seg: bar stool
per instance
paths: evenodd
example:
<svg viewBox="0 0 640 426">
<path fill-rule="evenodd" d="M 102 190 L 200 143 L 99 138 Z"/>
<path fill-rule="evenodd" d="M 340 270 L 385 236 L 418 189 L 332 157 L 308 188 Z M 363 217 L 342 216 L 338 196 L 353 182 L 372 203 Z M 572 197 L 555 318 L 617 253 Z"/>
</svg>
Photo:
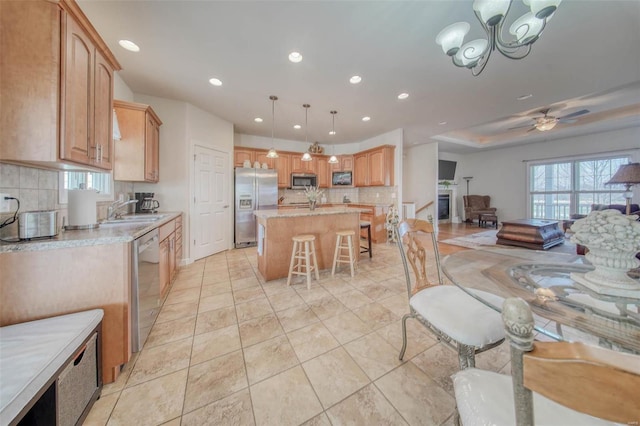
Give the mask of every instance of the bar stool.
<svg viewBox="0 0 640 426">
<path fill-rule="evenodd" d="M 360 245 L 360 253 L 367 253 L 368 251 L 369 257 L 370 258 L 372 258 L 372 253 L 371 232 L 371 222 L 361 221 L 360 224 L 360 229 L 367 229 L 367 236 L 368 244 L 369 245 L 365 246 Z"/>
<path fill-rule="evenodd" d="M 332 276 L 334 276 L 337 264 L 340 263 L 348 263 L 350 266 L 351 277 L 354 277 L 354 270 L 356 259 L 354 249 L 353 238 L 355 235 L 355 231 L 351 230 L 336 231 L 336 245 L 332 269 Z M 343 253 L 346 249 L 347 254 Z"/>
<path fill-rule="evenodd" d="M 319 282 L 319 274 L 317 266 L 317 261 L 315 249 L 315 236 L 310 234 L 292 236 L 293 244 L 293 248 L 287 282 L 287 286 L 289 286 L 291 282 L 292 274 L 306 276 L 307 283 L 307 287 L 310 291 L 311 285 L 311 272 L 315 270 L 315 277 Z M 313 264 L 310 263 L 312 259 Z"/>
</svg>

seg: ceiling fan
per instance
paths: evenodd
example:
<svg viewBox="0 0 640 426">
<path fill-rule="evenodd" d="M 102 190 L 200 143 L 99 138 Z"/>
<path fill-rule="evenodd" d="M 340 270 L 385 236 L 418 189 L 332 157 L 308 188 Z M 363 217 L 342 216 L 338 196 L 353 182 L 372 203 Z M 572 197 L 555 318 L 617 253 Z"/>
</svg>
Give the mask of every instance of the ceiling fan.
<svg viewBox="0 0 640 426">
<path fill-rule="evenodd" d="M 589 110 L 585 109 L 578 111 L 559 117 L 549 115 L 550 108 L 544 108 L 538 112 L 544 115 L 541 117 L 531 117 L 535 122 L 535 123 L 509 128 L 508 130 L 520 129 L 521 128 L 531 127 L 528 132 L 535 130 L 546 131 L 553 129 L 557 123 L 572 123 L 576 122 L 575 118 L 590 112 Z"/>
</svg>

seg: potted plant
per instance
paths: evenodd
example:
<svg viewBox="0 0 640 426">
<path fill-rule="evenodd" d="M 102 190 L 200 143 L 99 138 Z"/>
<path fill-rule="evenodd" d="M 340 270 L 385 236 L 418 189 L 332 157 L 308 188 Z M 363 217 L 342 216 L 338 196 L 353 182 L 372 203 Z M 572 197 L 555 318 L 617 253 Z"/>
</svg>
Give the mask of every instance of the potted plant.
<svg viewBox="0 0 640 426">
<path fill-rule="evenodd" d="M 305 195 L 309 203 L 309 207 L 312 212 L 315 208 L 318 200 L 319 200 L 322 195 L 324 191 L 315 186 L 310 186 L 304 188 Z"/>
</svg>

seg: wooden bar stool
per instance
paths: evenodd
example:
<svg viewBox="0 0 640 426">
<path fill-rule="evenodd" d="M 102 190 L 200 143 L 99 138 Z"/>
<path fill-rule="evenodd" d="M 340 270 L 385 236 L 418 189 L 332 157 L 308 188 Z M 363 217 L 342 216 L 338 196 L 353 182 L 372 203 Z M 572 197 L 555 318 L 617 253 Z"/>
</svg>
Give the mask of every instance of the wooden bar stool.
<svg viewBox="0 0 640 426">
<path fill-rule="evenodd" d="M 336 245 L 332 270 L 332 276 L 334 276 L 337 264 L 340 263 L 348 263 L 350 266 L 351 277 L 354 277 L 354 271 L 356 259 L 354 249 L 353 239 L 355 235 L 355 231 L 351 230 L 344 230 L 342 231 L 337 231 Z M 344 252 L 346 250 L 346 255 Z"/>
<path fill-rule="evenodd" d="M 370 258 L 372 258 L 372 252 L 371 231 L 371 223 L 366 221 L 361 221 L 360 224 L 360 229 L 367 229 L 367 235 L 368 245 L 366 246 L 360 245 L 360 254 L 369 252 L 368 253 Z"/>
<path fill-rule="evenodd" d="M 316 280 L 319 280 L 319 274 L 317 266 L 317 261 L 315 249 L 315 235 L 297 235 L 292 238 L 293 242 L 293 248 L 287 282 L 287 286 L 289 286 L 291 282 L 292 274 L 306 276 L 307 283 L 307 287 L 310 291 L 311 285 L 311 272 L 315 271 Z M 312 260 L 314 264 L 310 264 Z"/>
</svg>

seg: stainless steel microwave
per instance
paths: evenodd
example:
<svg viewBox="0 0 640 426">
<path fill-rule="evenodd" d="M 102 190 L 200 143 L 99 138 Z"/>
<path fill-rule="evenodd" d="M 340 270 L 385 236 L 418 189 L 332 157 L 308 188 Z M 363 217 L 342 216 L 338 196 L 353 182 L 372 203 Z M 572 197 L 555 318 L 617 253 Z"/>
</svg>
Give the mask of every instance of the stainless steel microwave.
<svg viewBox="0 0 640 426">
<path fill-rule="evenodd" d="M 317 175 L 315 174 L 291 173 L 291 189 L 302 189 L 312 186 L 317 187 Z"/>
</svg>

